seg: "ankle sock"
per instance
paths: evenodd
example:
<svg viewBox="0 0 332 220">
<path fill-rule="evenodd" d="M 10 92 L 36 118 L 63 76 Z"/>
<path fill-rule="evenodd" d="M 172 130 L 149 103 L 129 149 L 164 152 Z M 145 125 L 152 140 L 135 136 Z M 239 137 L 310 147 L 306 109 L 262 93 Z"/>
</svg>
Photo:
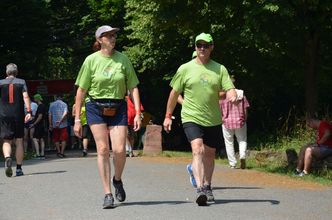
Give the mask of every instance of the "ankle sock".
<svg viewBox="0 0 332 220">
<path fill-rule="evenodd" d="M 121 178 L 120 180 L 116 180 L 114 176 L 113 178 L 113 182 L 117 184 L 118 183 L 122 183 L 122 182 Z"/>
</svg>

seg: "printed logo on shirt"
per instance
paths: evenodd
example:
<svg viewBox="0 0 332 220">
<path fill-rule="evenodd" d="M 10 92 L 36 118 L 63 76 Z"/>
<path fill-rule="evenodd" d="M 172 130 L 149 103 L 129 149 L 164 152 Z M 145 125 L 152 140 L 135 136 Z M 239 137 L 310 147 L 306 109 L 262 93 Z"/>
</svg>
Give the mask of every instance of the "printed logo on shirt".
<svg viewBox="0 0 332 220">
<path fill-rule="evenodd" d="M 206 86 L 210 84 L 209 82 L 209 78 L 208 75 L 204 74 L 203 73 L 200 77 L 200 83 L 204 86 Z"/>
<path fill-rule="evenodd" d="M 104 71 L 103 74 L 105 77 L 109 77 L 110 78 L 111 77 L 113 72 L 111 67 L 107 67 Z"/>
</svg>

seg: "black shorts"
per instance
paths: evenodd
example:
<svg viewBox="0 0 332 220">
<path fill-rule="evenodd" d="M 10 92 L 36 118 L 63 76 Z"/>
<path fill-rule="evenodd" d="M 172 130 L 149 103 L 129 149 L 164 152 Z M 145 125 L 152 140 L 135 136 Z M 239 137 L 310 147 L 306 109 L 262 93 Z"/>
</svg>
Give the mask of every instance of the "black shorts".
<svg viewBox="0 0 332 220">
<path fill-rule="evenodd" d="M 45 137 L 46 135 L 45 127 L 42 125 L 37 125 L 36 127 L 35 125 L 34 135 L 33 133 L 33 138 L 40 139 Z"/>
<path fill-rule="evenodd" d="M 24 119 L 16 118 L 0 118 L 0 132 L 1 130 L 0 137 L 1 139 L 12 140 L 15 138 L 23 138 L 24 136 Z"/>
<path fill-rule="evenodd" d="M 208 146 L 213 148 L 220 149 L 223 145 L 223 140 L 222 129 L 221 125 L 207 127 L 199 125 L 193 122 L 187 122 L 183 124 L 184 131 L 189 142 L 190 142 L 198 138 L 202 138 L 203 139 L 203 143 Z"/>
<path fill-rule="evenodd" d="M 92 135 L 89 125 L 85 124 L 87 125 L 83 125 L 82 128 L 82 138 L 84 139 L 88 138 L 86 139 L 91 139 Z"/>
<path fill-rule="evenodd" d="M 127 133 L 128 137 L 132 137 L 136 134 L 135 133 L 133 125 L 128 125 L 128 135 Z"/>
</svg>

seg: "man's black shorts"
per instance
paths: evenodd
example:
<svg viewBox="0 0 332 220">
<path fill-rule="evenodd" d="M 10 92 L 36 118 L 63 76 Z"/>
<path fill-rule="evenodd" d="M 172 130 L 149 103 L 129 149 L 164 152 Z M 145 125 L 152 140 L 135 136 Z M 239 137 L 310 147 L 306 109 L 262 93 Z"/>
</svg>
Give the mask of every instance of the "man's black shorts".
<svg viewBox="0 0 332 220">
<path fill-rule="evenodd" d="M 201 138 L 203 139 L 203 143 L 208 146 L 213 148 L 220 149 L 223 145 L 223 140 L 222 129 L 221 125 L 207 127 L 199 125 L 193 122 L 187 122 L 183 124 L 184 131 L 189 142 L 193 141 L 194 139 Z"/>
<path fill-rule="evenodd" d="M 85 124 L 87 125 L 83 125 L 82 128 L 82 138 L 85 139 L 91 139 L 92 137 L 92 135 L 89 125 Z"/>
<path fill-rule="evenodd" d="M 35 126 L 34 135 L 33 133 L 33 138 L 40 139 L 46 137 L 46 133 L 47 134 L 45 130 L 45 127 L 43 125 L 37 124 L 39 125 Z"/>
<path fill-rule="evenodd" d="M 24 119 L 11 117 L 3 117 L 5 118 L 0 118 L 0 132 L 1 130 L 0 137 L 2 139 L 11 140 L 15 138 L 23 138 L 24 136 Z"/>
</svg>

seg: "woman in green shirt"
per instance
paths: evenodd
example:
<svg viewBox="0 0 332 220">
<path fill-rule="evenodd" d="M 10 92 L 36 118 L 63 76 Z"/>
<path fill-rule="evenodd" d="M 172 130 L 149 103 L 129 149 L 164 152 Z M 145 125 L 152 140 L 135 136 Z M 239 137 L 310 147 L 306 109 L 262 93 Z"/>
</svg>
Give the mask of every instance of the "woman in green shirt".
<svg viewBox="0 0 332 220">
<path fill-rule="evenodd" d="M 83 100 L 85 97 L 87 122 L 89 125 L 96 143 L 98 158 L 98 167 L 102 182 L 105 195 L 103 208 L 114 208 L 114 199 L 111 191 L 110 164 L 110 149 L 109 138 L 112 143 L 112 147 L 114 168 L 113 185 L 115 189 L 115 196 L 118 201 L 123 202 L 126 197 L 121 178 L 125 164 L 126 156 L 125 145 L 127 133 L 127 105 L 124 98 L 127 90 L 133 95 L 133 99 L 136 111 L 136 115 L 134 121 L 134 131 L 139 130 L 141 126 L 140 111 L 140 102 L 139 91 L 137 87 L 139 82 L 132 65 L 127 56 L 115 50 L 116 34 L 120 29 L 105 25 L 98 28 L 95 34 L 96 40 L 94 44 L 95 52 L 86 58 L 81 68 L 75 83 L 78 87 L 75 102 L 75 120 L 74 131 L 76 136 L 81 137 L 82 133 L 82 125 L 79 117 Z"/>
</svg>

